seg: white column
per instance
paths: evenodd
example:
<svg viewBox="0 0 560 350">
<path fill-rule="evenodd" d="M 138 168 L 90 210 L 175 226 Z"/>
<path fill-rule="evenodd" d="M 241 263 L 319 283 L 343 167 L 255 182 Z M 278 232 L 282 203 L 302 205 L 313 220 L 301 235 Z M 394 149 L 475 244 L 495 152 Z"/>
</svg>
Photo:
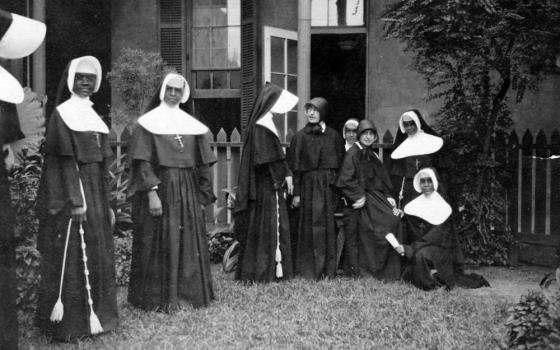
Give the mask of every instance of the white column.
<svg viewBox="0 0 560 350">
<path fill-rule="evenodd" d="M 297 65 L 298 73 L 297 88 L 300 101 L 298 104 L 298 130 L 304 127 L 306 123 L 304 105 L 310 98 L 310 92 L 311 84 L 310 80 L 311 60 L 311 0 L 298 0 L 298 46 Z"/>
<path fill-rule="evenodd" d="M 36 50 L 32 56 L 32 88 L 38 95 L 41 99 L 46 93 L 46 61 L 45 42 L 43 42 L 40 47 Z M 46 7 L 45 0 L 33 0 L 33 18 L 44 23 L 45 21 L 45 11 Z M 49 28 L 47 28 L 48 33 Z"/>
</svg>

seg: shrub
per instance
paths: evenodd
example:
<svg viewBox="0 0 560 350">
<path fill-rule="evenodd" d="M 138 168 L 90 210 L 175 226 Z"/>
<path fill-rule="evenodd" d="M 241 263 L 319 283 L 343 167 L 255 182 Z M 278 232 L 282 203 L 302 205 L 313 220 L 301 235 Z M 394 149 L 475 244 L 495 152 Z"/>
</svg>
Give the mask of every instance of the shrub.
<svg viewBox="0 0 560 350">
<path fill-rule="evenodd" d="M 556 287 L 555 290 L 545 294 L 541 291 L 533 291 L 521 297 L 521 301 L 509 310 L 510 316 L 506 322 L 507 332 L 507 349 L 555 349 L 560 348 L 560 290 Z"/>
<path fill-rule="evenodd" d="M 116 277 L 116 281 L 118 285 L 123 286 L 128 286 L 129 281 L 130 269 L 131 265 L 132 245 L 132 230 L 121 231 L 121 234 L 114 236 L 114 245 L 115 247 L 114 254 Z"/>
<path fill-rule="evenodd" d="M 15 236 L 20 242 L 16 249 L 16 272 L 18 289 L 17 302 L 18 312 L 22 330 L 30 329 L 36 309 L 38 297 L 40 255 L 36 246 L 36 240 L 39 223 L 35 211 L 35 205 L 41 172 L 42 157 L 38 155 L 28 156 L 23 151 L 23 157 L 19 166 L 12 168 L 10 172 L 12 204 L 16 214 L 14 229 Z"/>
</svg>

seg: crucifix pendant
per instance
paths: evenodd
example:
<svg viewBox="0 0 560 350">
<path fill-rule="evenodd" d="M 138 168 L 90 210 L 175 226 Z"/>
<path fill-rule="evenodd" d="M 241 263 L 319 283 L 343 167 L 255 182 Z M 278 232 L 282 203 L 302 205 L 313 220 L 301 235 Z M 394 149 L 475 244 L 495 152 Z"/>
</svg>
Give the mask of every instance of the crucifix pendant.
<svg viewBox="0 0 560 350">
<path fill-rule="evenodd" d="M 182 136 L 177 134 L 174 138 L 178 143 L 180 147 L 180 152 L 183 152 L 184 149 L 184 145 L 182 141 Z"/>
<path fill-rule="evenodd" d="M 100 147 L 101 149 L 101 142 L 99 133 L 94 132 L 93 135 L 95 137 L 96 143 L 99 149 Z"/>
<path fill-rule="evenodd" d="M 415 159 L 416 166 L 416 170 L 419 170 L 419 160 L 417 159 Z"/>
</svg>

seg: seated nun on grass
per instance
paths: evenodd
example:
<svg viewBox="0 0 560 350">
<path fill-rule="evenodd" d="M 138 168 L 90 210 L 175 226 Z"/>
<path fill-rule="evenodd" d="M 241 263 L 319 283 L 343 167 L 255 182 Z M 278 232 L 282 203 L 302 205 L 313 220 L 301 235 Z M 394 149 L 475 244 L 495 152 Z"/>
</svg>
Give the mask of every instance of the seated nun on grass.
<svg viewBox="0 0 560 350">
<path fill-rule="evenodd" d="M 404 208 L 405 215 L 404 220 L 405 233 L 404 244 L 395 244 L 395 249 L 401 254 L 406 255 L 407 263 L 402 276 L 404 280 L 410 282 L 419 288 L 426 290 L 430 290 L 443 286 L 448 290 L 457 285 L 466 288 L 478 288 L 490 285 L 482 276 L 473 273 L 465 274 L 454 268 L 453 259 L 454 250 L 459 249 L 454 243 L 451 221 L 452 209 L 445 197 L 438 190 L 437 173 L 431 168 L 423 168 L 415 175 L 413 183 L 414 189 L 421 194 L 407 204 Z"/>
</svg>

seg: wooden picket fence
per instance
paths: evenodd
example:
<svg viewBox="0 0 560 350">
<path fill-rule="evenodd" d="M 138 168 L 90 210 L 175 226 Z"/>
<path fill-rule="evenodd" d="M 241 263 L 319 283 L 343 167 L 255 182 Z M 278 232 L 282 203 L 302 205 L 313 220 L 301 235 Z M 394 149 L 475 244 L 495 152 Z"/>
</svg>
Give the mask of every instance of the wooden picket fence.
<svg viewBox="0 0 560 350">
<path fill-rule="evenodd" d="M 493 139 L 492 150 L 492 157 L 497 162 L 505 162 L 513 171 L 513 177 L 506 185 L 508 189 L 507 196 L 509 205 L 506 211 L 506 221 L 519 241 L 518 249 L 513 249 L 512 262 L 522 261 L 542 265 L 549 265 L 557 264 L 556 249 L 560 243 L 560 133 L 556 129 L 548 139 L 542 130 L 534 137 L 528 129 L 520 140 L 515 131 L 508 135 L 498 135 Z M 231 212 L 227 208 L 227 191 L 236 188 L 242 145 L 241 136 L 238 130 L 234 129 L 229 136 L 222 128 L 212 139 L 210 143 L 218 162 L 213 166 L 213 189 L 218 199 L 215 204 L 207 209 L 207 222 L 225 224 L 231 222 Z M 384 135 L 381 143 L 377 145 L 381 159 L 386 160 L 393 146 L 393 136 L 388 130 Z M 125 152 L 127 135 L 121 135 L 112 145 L 119 154 Z"/>
</svg>

